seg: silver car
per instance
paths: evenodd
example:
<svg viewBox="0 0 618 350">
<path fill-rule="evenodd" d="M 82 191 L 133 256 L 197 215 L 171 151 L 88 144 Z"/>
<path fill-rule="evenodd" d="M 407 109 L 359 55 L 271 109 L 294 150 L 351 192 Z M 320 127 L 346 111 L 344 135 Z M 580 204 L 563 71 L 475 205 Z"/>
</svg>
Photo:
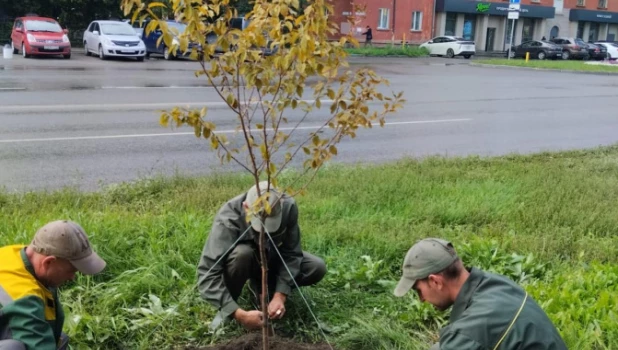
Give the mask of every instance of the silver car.
<svg viewBox="0 0 618 350">
<path fill-rule="evenodd" d="M 146 55 L 146 48 L 144 43 L 141 38 L 137 34 L 130 24 L 121 21 L 103 20 L 97 20 L 92 22 L 84 33 L 83 38 L 84 50 L 87 57 L 94 54 L 103 60 L 110 57 L 134 57 L 139 61 L 143 61 Z"/>
</svg>

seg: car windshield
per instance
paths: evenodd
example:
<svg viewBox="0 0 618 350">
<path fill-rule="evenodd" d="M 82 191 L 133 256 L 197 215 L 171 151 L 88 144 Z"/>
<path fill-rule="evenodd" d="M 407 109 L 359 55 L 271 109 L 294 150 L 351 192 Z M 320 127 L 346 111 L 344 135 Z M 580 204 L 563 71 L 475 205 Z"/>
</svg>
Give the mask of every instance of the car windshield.
<svg viewBox="0 0 618 350">
<path fill-rule="evenodd" d="M 179 35 L 180 34 L 184 32 L 186 28 L 186 25 L 182 23 L 174 22 L 167 22 L 168 27 L 171 29 L 173 28 L 172 32 L 176 32 L 177 31 Z"/>
<path fill-rule="evenodd" d="M 58 23 L 54 21 L 40 20 L 26 20 L 25 23 L 25 28 L 29 31 L 51 32 L 56 33 L 61 33 L 62 29 Z"/>
<path fill-rule="evenodd" d="M 133 28 L 129 24 L 123 23 L 101 23 L 101 29 L 102 33 L 108 35 L 122 35 L 135 36 L 136 34 Z"/>
</svg>

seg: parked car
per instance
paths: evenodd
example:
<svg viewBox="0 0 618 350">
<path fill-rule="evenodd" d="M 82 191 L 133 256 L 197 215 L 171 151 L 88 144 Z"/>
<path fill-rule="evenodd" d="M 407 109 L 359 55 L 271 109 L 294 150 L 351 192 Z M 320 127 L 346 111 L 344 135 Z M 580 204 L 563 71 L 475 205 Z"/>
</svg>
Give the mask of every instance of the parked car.
<svg viewBox="0 0 618 350">
<path fill-rule="evenodd" d="M 609 42 L 596 42 L 595 45 L 601 46 L 605 48 L 607 51 L 607 55 L 609 59 L 614 60 L 618 59 L 618 44 Z"/>
<path fill-rule="evenodd" d="M 20 17 L 15 19 L 11 35 L 11 44 L 14 54 L 21 52 L 25 59 L 31 56 L 38 56 L 61 55 L 66 59 L 70 59 L 71 55 L 71 45 L 68 36 L 68 30 L 61 27 L 57 21 L 51 18 L 32 16 Z"/>
<path fill-rule="evenodd" d="M 90 23 L 83 36 L 83 42 L 85 55 L 97 54 L 100 59 L 104 60 L 110 57 L 132 57 L 137 59 L 137 61 L 143 61 L 146 54 L 146 48 L 144 43 L 134 30 L 130 24 L 121 21 L 103 20 L 97 20 Z"/>
<path fill-rule="evenodd" d="M 598 60 L 602 60 L 607 58 L 607 50 L 604 46 L 598 45 L 591 43 L 585 43 L 589 55 L 589 59 Z"/>
<path fill-rule="evenodd" d="M 531 53 L 530 54 L 530 58 L 535 58 L 540 60 L 549 59 L 556 59 L 562 57 L 562 46 L 547 41 L 543 41 L 531 40 L 532 41 L 527 41 L 519 45 L 515 46 L 510 51 L 507 51 L 507 56 L 509 53 L 511 58 L 521 57 L 525 57 L 527 52 Z"/>
<path fill-rule="evenodd" d="M 450 36 L 439 36 L 420 45 L 421 48 L 426 48 L 430 53 L 430 55 L 445 56 L 451 58 L 458 56 L 462 56 L 467 59 L 468 59 L 476 53 L 475 41 L 466 40 L 460 37 Z"/>
<path fill-rule="evenodd" d="M 132 26 L 132 27 L 140 39 L 141 39 L 143 35 L 144 29 L 140 24 L 141 23 L 139 19 L 134 22 L 132 24 L 130 19 L 124 19 L 122 21 Z"/>
<path fill-rule="evenodd" d="M 549 40 L 556 44 L 561 45 L 563 49 L 562 54 L 562 59 L 589 59 L 589 54 L 587 48 L 583 40 L 576 38 L 569 38 L 560 37 Z"/>
<path fill-rule="evenodd" d="M 145 30 L 143 31 L 142 38 L 146 48 L 146 56 L 148 57 L 152 54 L 158 54 L 163 56 L 165 60 L 170 60 L 176 57 L 185 57 L 191 54 L 192 48 L 200 45 L 192 42 L 189 43 L 186 53 L 182 51 L 179 47 L 174 56 L 169 51 L 163 39 L 158 43 L 159 38 L 163 35 L 163 33 L 160 27 L 147 34 Z M 168 20 L 165 22 L 174 36 L 174 42 L 178 43 L 178 39 L 177 35 L 183 33 L 186 28 L 186 24 L 174 21 L 175 20 Z M 149 22 L 148 21 L 144 23 L 143 28 L 147 27 Z"/>
</svg>

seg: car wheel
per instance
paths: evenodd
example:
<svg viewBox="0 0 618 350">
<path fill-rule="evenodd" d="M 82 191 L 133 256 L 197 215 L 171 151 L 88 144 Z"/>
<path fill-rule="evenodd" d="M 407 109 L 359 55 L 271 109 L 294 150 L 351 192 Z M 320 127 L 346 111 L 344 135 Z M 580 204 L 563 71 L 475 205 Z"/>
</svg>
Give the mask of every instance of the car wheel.
<svg viewBox="0 0 618 350">
<path fill-rule="evenodd" d="M 137 61 L 139 62 L 143 62 L 144 61 L 144 57 L 137 57 Z"/>
<path fill-rule="evenodd" d="M 106 58 L 105 54 L 104 53 L 104 49 L 103 51 L 102 45 L 99 45 L 98 53 L 99 57 L 101 60 L 105 60 Z"/>
<path fill-rule="evenodd" d="M 451 58 L 455 57 L 454 56 L 454 51 L 452 49 L 448 49 L 446 55 L 446 57 Z"/>
<path fill-rule="evenodd" d="M 11 40 L 11 47 L 13 51 L 13 54 L 18 54 L 18 49 L 15 47 L 13 42 Z"/>
<path fill-rule="evenodd" d="M 566 50 L 562 52 L 562 59 L 566 60 L 570 58 L 570 52 L 567 50 Z"/>
<path fill-rule="evenodd" d="M 22 49 L 21 47 L 22 52 L 22 56 L 25 58 L 29 58 L 31 56 L 29 55 L 28 55 L 26 51 L 25 45 L 26 44 L 22 43 Z"/>
<path fill-rule="evenodd" d="M 173 59 L 173 55 L 171 55 L 171 54 L 167 48 L 164 49 L 164 53 L 163 55 L 165 60 L 171 60 Z"/>
<path fill-rule="evenodd" d="M 85 56 L 91 56 L 91 54 L 87 47 L 87 44 L 84 40 L 84 50 Z"/>
<path fill-rule="evenodd" d="M 546 57 L 546 53 L 544 51 L 540 51 L 537 56 L 538 59 L 540 60 L 544 60 Z"/>
<path fill-rule="evenodd" d="M 62 56 L 64 57 L 62 58 L 66 59 L 70 59 L 71 58 L 71 54 L 67 54 Z"/>
<path fill-rule="evenodd" d="M 471 55 L 464 55 L 465 60 L 466 59 L 470 59 L 471 57 Z"/>
</svg>

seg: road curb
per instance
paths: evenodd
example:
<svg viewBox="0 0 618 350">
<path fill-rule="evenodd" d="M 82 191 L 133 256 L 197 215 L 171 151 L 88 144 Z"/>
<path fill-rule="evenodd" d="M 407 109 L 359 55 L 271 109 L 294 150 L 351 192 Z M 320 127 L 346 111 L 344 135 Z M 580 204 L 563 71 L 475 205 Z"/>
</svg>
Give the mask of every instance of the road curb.
<svg viewBox="0 0 618 350">
<path fill-rule="evenodd" d="M 547 71 L 565 73 L 581 74 L 594 75 L 618 75 L 618 67 L 616 72 L 599 72 L 583 71 L 579 71 L 564 69 L 556 69 L 533 67 L 527 67 L 513 66 L 503 65 L 489 64 L 470 62 L 469 65 L 474 66 L 480 67 L 497 68 L 502 68 L 519 69 L 528 70 Z"/>
<path fill-rule="evenodd" d="M 348 53 L 348 57 L 355 57 L 376 58 L 408 58 L 413 59 L 424 58 L 428 58 L 431 56 L 416 56 L 396 55 L 386 55 L 382 56 L 372 55 L 358 54 L 354 54 Z"/>
</svg>

